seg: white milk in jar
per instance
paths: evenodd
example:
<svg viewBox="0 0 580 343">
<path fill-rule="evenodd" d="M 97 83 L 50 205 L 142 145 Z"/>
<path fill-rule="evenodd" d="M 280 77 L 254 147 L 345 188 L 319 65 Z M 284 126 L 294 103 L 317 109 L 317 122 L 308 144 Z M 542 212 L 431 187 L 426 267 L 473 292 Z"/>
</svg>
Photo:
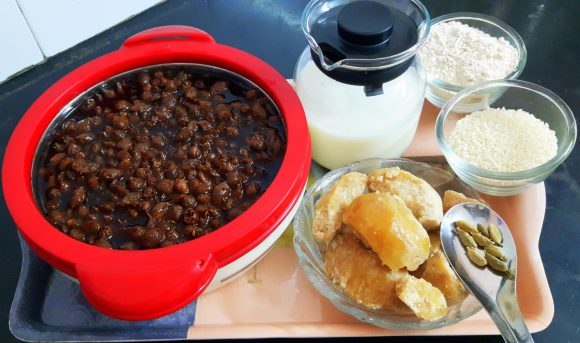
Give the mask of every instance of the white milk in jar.
<svg viewBox="0 0 580 343">
<path fill-rule="evenodd" d="M 372 0 L 350 0 L 338 1 L 312 0 L 306 7 L 303 17 L 302 26 L 309 45 L 300 56 L 294 73 L 295 89 L 306 112 L 312 143 L 312 155 L 314 160 L 326 168 L 333 169 L 369 158 L 391 158 L 400 157 L 411 143 L 417 127 L 426 91 L 426 72 L 415 54 L 427 37 L 430 23 L 427 11 L 421 3 L 414 1 Z"/>
<path fill-rule="evenodd" d="M 422 107 L 426 89 L 424 69 L 416 62 L 397 78 L 382 85 L 383 95 L 366 97 L 362 87 L 337 82 L 323 74 L 313 62 L 309 61 L 297 76 L 295 89 L 306 112 L 312 143 L 312 158 L 326 168 L 333 169 L 368 158 L 391 158 L 400 157 L 410 144 L 416 130 Z M 309 48 L 305 53 L 309 54 Z"/>
</svg>

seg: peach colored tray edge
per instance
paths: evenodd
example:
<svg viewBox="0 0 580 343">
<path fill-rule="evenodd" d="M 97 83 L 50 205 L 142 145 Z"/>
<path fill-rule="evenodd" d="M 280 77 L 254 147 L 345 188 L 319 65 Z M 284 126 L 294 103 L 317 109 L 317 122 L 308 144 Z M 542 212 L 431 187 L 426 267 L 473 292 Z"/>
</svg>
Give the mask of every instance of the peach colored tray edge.
<svg viewBox="0 0 580 343">
<path fill-rule="evenodd" d="M 320 295 L 316 307 L 323 314 L 321 318 L 312 319 L 307 307 L 297 301 L 296 308 L 277 309 L 299 313 L 294 317 L 281 315 L 277 318 L 275 307 L 269 308 L 267 302 L 258 304 L 254 307 L 253 303 L 244 304 L 243 293 L 254 276 L 245 275 L 218 290 L 204 295 L 198 299 L 195 324 L 189 328 L 187 339 L 249 338 L 282 337 L 323 337 L 449 335 L 490 335 L 499 333 L 493 323 L 484 311 L 454 325 L 430 331 L 390 331 L 357 321 L 341 313 L 326 313 L 334 311 L 332 305 Z M 539 240 L 543 223 L 546 205 L 545 187 L 542 182 L 519 196 L 501 198 L 485 197 L 492 207 L 498 211 L 512 229 L 518 252 L 518 285 L 527 285 L 518 287 L 518 295 L 522 312 L 531 332 L 543 331 L 551 323 L 554 313 L 554 304 L 539 252 Z M 440 154 L 433 131 L 433 126 L 438 110 L 426 101 L 414 141 L 405 156 L 434 156 Z M 291 248 L 274 248 L 257 267 L 259 269 L 264 264 L 281 262 L 296 264 L 294 252 Z M 306 293 L 306 299 L 315 299 L 311 292 L 317 292 L 313 289 L 296 290 L 297 294 L 301 292 Z M 306 279 L 299 268 L 293 271 L 295 279 Z M 247 313 L 242 314 L 242 322 L 237 322 L 241 313 L 243 305 L 247 305 Z M 323 321 L 325 313 L 331 319 L 328 323 Z M 229 305 L 238 309 L 228 310 Z M 272 318 L 273 323 L 267 322 L 267 318 Z M 302 322 L 298 322 L 295 318 L 301 318 Z M 293 290 L 293 284 L 287 290 Z M 287 261 L 293 257 L 295 261 Z"/>
<path fill-rule="evenodd" d="M 331 321 L 324 322 L 325 318 L 313 319 L 309 312 L 311 306 L 296 304 L 293 310 L 298 313 L 293 317 L 280 314 L 274 309 L 263 308 L 264 303 L 258 304 L 254 314 L 251 308 L 239 309 L 252 304 L 232 300 L 241 288 L 240 296 L 244 296 L 244 290 L 251 286 L 246 284 L 257 276 L 245 275 L 222 289 L 203 296 L 199 299 L 195 325 L 188 330 L 188 339 L 249 338 L 284 337 L 341 337 L 364 336 L 473 335 L 489 335 L 498 334 L 497 329 L 484 311 L 454 325 L 431 331 L 389 331 L 356 321 L 334 309 L 330 303 L 320 296 L 321 304 L 312 307 L 313 312 L 320 312 Z M 521 230 L 514 230 L 518 246 L 525 244 L 527 258 L 520 258 L 518 268 L 524 270 L 520 275 L 519 283 L 526 282 L 521 276 L 527 273 L 533 273 L 526 278 L 533 280 L 518 290 L 524 315 L 531 332 L 541 331 L 547 327 L 552 319 L 554 311 L 553 302 L 537 247 L 540 231 L 532 228 L 527 235 L 528 239 L 522 243 Z M 272 265 L 283 263 L 293 265 L 297 263 L 292 248 L 283 248 L 277 247 L 258 265 L 258 269 L 265 264 L 264 269 L 272 271 Z M 525 195 L 539 200 L 538 206 L 545 201 L 545 187 L 541 183 Z M 298 265 L 295 272 L 302 288 L 312 288 L 305 279 L 302 271 Z M 527 218 L 538 225 L 545 214 L 541 211 L 533 211 Z M 304 318 L 304 322 L 289 322 L 267 323 L 265 318 L 270 316 L 274 320 L 289 321 Z M 526 206 L 515 206 L 510 209 L 516 214 L 531 208 Z M 304 298 L 312 301 L 314 289 L 306 289 Z M 539 267 L 531 270 L 527 261 L 539 261 Z M 277 291 L 257 290 L 266 297 Z M 241 315 L 246 323 L 236 323 L 240 318 L 235 315 Z M 230 306 L 239 308 L 231 311 L 224 301 L 228 301 Z M 337 313 L 328 314 L 329 307 Z M 507 216 L 506 221 L 513 221 L 512 217 Z M 286 294 L 291 287 L 281 293 Z M 527 250 L 535 245 L 535 249 Z M 215 310 L 219 306 L 223 310 Z M 261 317 L 260 312 L 266 312 Z M 262 321 L 252 323 L 253 320 Z"/>
</svg>

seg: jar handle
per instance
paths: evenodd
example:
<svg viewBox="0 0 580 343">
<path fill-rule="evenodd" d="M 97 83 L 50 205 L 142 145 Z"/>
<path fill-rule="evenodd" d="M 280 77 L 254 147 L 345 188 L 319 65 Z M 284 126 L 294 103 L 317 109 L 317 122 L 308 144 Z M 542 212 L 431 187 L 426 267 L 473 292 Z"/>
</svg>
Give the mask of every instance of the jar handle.
<svg viewBox="0 0 580 343">
<path fill-rule="evenodd" d="M 217 271 L 218 267 L 216 260 L 211 255 L 206 258 L 190 264 L 147 270 L 124 270 L 120 268 L 107 268 L 83 265 L 77 265 L 76 269 L 81 289 L 88 302 L 99 311 L 111 317 L 126 320 L 144 320 L 156 318 L 176 311 L 198 297 L 207 287 L 211 282 Z"/>
<path fill-rule="evenodd" d="M 163 26 L 150 29 L 140 32 L 130 37 L 123 43 L 122 47 L 129 47 L 157 41 L 172 40 L 191 40 L 203 43 L 215 43 L 213 37 L 204 31 L 190 26 L 174 25 L 170 25 L 168 26 Z"/>
</svg>

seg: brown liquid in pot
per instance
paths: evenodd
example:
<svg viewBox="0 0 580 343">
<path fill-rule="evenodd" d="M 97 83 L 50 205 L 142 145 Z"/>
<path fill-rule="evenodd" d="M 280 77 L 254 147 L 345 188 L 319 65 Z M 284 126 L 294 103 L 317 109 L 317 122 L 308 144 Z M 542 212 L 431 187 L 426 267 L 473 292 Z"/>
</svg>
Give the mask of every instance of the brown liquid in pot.
<svg viewBox="0 0 580 343">
<path fill-rule="evenodd" d="M 212 232 L 238 216 L 252 205 L 270 184 L 280 167 L 285 151 L 284 125 L 272 102 L 260 91 L 233 80 L 204 74 L 190 70 L 158 70 L 143 73 L 108 85 L 82 103 L 40 144 L 35 186 L 41 209 L 50 223 L 72 238 L 101 247 L 130 250 L 164 247 L 185 242 Z"/>
</svg>

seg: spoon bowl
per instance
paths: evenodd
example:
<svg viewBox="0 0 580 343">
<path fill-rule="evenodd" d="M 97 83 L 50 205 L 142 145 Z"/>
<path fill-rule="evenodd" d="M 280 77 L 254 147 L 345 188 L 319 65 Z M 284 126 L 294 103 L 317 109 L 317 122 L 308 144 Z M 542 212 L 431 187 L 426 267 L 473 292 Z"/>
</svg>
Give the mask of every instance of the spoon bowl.
<svg viewBox="0 0 580 343">
<path fill-rule="evenodd" d="M 476 203 L 463 203 L 455 206 L 446 213 L 441 223 L 440 233 L 443 250 L 448 259 L 451 266 L 469 291 L 480 301 L 495 323 L 506 342 L 534 342 L 523 319 L 518 303 L 516 291 L 517 261 L 516 247 L 507 224 L 499 215 L 490 208 L 482 204 Z M 507 263 L 510 273 L 498 272 L 488 267 L 480 267 L 471 262 L 466 253 L 465 249 L 458 238 L 455 223 L 460 220 L 466 221 L 474 226 L 481 224 L 487 228 L 491 223 L 498 227 L 503 237 L 502 248 L 507 258 Z"/>
</svg>

